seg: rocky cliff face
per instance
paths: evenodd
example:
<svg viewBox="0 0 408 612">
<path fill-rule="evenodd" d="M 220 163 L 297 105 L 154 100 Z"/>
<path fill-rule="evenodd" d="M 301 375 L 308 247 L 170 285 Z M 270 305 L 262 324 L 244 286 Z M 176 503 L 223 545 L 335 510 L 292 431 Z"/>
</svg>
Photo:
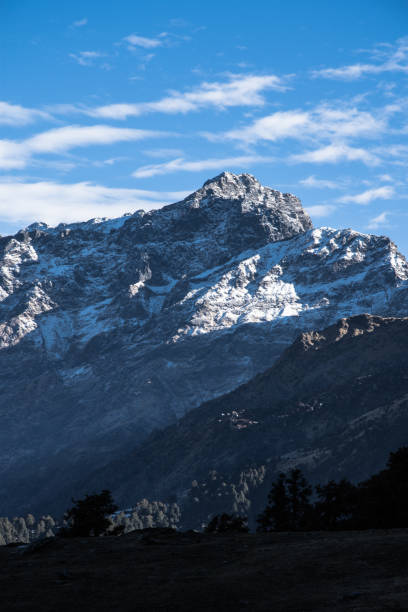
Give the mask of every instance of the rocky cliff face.
<svg viewBox="0 0 408 612">
<path fill-rule="evenodd" d="M 50 228 L 39 222 L 12 237 L 0 238 L 0 386 L 0 479 L 10 493 L 0 506 L 0 513 L 41 509 L 50 512 L 56 484 L 65 481 L 68 503 L 73 482 L 142 440 L 153 428 L 167 426 L 204 401 L 229 391 L 270 366 L 301 331 L 321 328 L 341 318 L 362 312 L 399 316 L 408 312 L 408 263 L 387 238 L 360 234 L 350 230 L 314 229 L 297 198 L 262 186 L 250 175 L 221 174 L 181 202 L 147 213 L 142 211 L 114 220 L 99 220 Z"/>
</svg>

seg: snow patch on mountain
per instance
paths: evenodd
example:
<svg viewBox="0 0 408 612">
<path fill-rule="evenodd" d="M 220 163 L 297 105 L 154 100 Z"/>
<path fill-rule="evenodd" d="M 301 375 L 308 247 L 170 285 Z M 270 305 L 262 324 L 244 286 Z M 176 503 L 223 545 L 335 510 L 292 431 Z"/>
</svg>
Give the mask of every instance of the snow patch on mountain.
<svg viewBox="0 0 408 612">
<path fill-rule="evenodd" d="M 112 453 L 119 452 L 143 439 L 152 429 L 167 425 L 203 402 L 231 390 L 272 365 L 279 355 L 301 332 L 324 328 L 343 317 L 363 312 L 400 317 L 408 312 L 408 264 L 388 238 L 329 228 L 314 229 L 298 198 L 261 185 L 252 175 L 223 173 L 183 200 L 158 210 L 138 212 L 115 220 L 98 220 L 49 228 L 40 223 L 10 237 L 0 237 L 0 364 L 1 378 L 0 413 L 6 417 L 0 432 L 0 476 L 11 479 L 30 472 L 35 480 L 43 469 L 42 457 L 51 455 L 60 472 L 50 465 L 46 485 L 66 470 L 92 469 Z M 13 463 L 22 462 L 13 470 Z"/>
<path fill-rule="evenodd" d="M 125 216 L 115 220 L 99 219 L 51 228 L 40 223 L 30 226 L 20 239 L 13 237 L 6 242 L 2 258 L 0 291 L 3 301 L 15 292 L 19 291 L 20 312 L 16 314 L 16 303 L 3 310 L 4 321 L 0 328 L 0 347 L 12 346 L 37 329 L 40 316 L 40 337 L 50 355 L 61 357 L 70 345 L 70 335 L 83 345 L 97 335 L 120 329 L 130 322 L 136 328 L 144 327 L 153 318 L 164 317 L 178 324 L 172 331 L 164 320 L 165 341 L 177 342 L 184 336 L 208 334 L 248 324 L 272 323 L 291 318 L 325 317 L 324 311 L 336 311 L 338 317 L 376 309 L 383 310 L 391 293 L 401 289 L 408 278 L 408 264 L 388 239 L 346 230 L 337 230 L 329 228 L 307 229 L 309 223 L 297 198 L 262 186 L 250 175 L 223 173 L 181 202 L 156 211 Z M 209 257 L 209 243 L 213 240 L 215 254 L 219 245 L 210 231 L 215 222 L 216 232 L 235 220 L 237 203 L 239 208 L 241 231 L 255 232 L 251 226 L 247 231 L 246 215 L 254 211 L 262 233 L 267 228 L 267 243 L 259 234 L 260 246 L 233 254 L 234 244 L 229 250 L 223 244 L 215 265 L 202 269 Z M 178 225 L 174 230 L 177 251 L 173 250 L 171 231 L 175 219 L 183 222 L 181 236 Z M 284 240 L 273 240 L 273 235 L 290 220 Z M 189 219 L 191 209 L 205 211 L 207 216 Z M 132 242 L 135 231 L 141 242 Z M 387 282 L 379 282 L 386 270 Z M 50 310 L 54 311 L 53 316 L 43 317 Z"/>
<path fill-rule="evenodd" d="M 367 292 L 367 286 L 372 284 L 370 277 L 379 263 L 378 256 L 385 246 L 385 264 L 388 258 L 395 275 L 395 287 L 406 286 L 408 266 L 406 261 L 394 248 L 388 239 L 384 245 L 382 239 L 348 230 L 334 230 L 327 227 L 307 232 L 288 241 L 269 244 L 241 261 L 234 260 L 208 274 L 197 275 L 190 280 L 194 286 L 183 299 L 183 303 L 193 301 L 193 315 L 185 327 L 179 330 L 175 340 L 182 334 L 203 334 L 245 323 L 274 322 L 285 317 L 298 317 L 303 313 L 335 307 L 341 317 L 369 310 L 373 305 L 387 302 L 388 288 L 384 285 L 377 285 L 374 291 Z M 318 311 L 313 316 L 322 316 Z"/>
</svg>

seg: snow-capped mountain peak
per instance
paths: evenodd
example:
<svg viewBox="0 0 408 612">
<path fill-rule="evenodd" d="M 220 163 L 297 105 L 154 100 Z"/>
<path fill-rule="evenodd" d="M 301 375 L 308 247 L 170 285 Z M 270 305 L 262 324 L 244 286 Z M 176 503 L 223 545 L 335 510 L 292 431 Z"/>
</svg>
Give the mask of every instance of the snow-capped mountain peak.
<svg viewBox="0 0 408 612">
<path fill-rule="evenodd" d="M 0 237 L 0 360 L 1 382 L 0 411 L 6 424 L 0 428 L 0 471 L 3 480 L 21 474 L 38 480 L 43 453 L 55 456 L 54 467 L 80 469 L 85 456 L 91 470 L 105 455 L 143 438 L 152 428 L 164 426 L 207 399 L 230 390 L 270 365 L 301 331 L 326 327 L 341 318 L 364 312 L 388 316 L 405 315 L 408 311 L 408 263 L 388 238 L 329 228 L 314 229 L 298 198 L 261 185 L 253 176 L 226 172 L 210 180 L 183 201 L 149 212 L 141 211 L 112 220 L 94 220 L 51 228 L 39 223 L 11 237 Z M 40 472 L 51 478 L 53 471 Z"/>
</svg>

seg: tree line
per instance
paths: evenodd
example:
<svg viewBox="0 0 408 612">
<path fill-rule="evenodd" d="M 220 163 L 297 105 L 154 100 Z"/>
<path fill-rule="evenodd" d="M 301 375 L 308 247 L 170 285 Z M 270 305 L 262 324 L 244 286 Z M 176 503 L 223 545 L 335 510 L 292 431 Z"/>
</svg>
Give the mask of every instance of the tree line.
<svg viewBox="0 0 408 612">
<path fill-rule="evenodd" d="M 81 500 L 73 500 L 74 506 L 67 511 L 61 526 L 50 516 L 41 517 L 38 521 L 31 515 L 12 519 L 0 518 L 0 545 L 15 542 L 27 542 L 56 535 L 75 536 L 117 535 L 147 528 L 162 527 L 175 529 L 187 526 L 181 520 L 185 510 L 189 510 L 198 528 L 210 533 L 248 532 L 248 522 L 246 514 L 250 505 L 250 498 L 264 482 L 266 473 L 263 467 L 249 469 L 241 473 L 237 484 L 227 480 L 215 471 L 211 471 L 203 482 L 195 481 L 182 509 L 177 503 L 151 502 L 145 499 L 128 510 L 119 511 L 109 491 L 105 490 L 98 494 L 87 495 Z M 307 481 L 300 469 L 293 469 L 286 473 L 280 473 L 272 484 L 264 510 L 257 516 L 257 532 L 401 528 L 408 527 L 408 447 L 402 447 L 390 454 L 386 467 L 370 478 L 355 485 L 346 479 L 313 486 Z"/>
<path fill-rule="evenodd" d="M 47 537 L 51 537 L 55 535 L 57 528 L 56 522 L 52 516 L 48 515 L 40 517 L 38 520 L 31 514 L 29 514 L 25 517 L 15 517 L 11 519 L 4 517 L 0 517 L 0 545 L 6 545 L 18 542 L 25 543 L 29 543 L 33 541 Z"/>
<path fill-rule="evenodd" d="M 132 531 L 155 527 L 178 529 L 181 516 L 181 510 L 177 503 L 167 503 L 143 499 L 131 508 L 120 511 L 114 501 L 110 492 L 106 490 L 98 494 L 86 495 L 83 499 L 72 500 L 74 505 L 66 512 L 62 520 L 58 521 L 49 515 L 37 519 L 30 513 L 26 517 L 0 518 L 0 546 L 18 543 L 25 544 L 57 535 L 80 536 L 127 533 Z"/>
<path fill-rule="evenodd" d="M 258 532 L 368 529 L 408 527 L 408 447 L 402 447 L 390 455 L 385 469 L 356 485 L 345 479 L 312 486 L 299 469 L 293 469 L 286 473 L 280 473 L 273 483 L 267 498 L 267 505 L 257 519 Z M 227 501 L 229 506 L 233 502 L 234 511 L 214 514 L 201 527 L 208 533 L 218 534 L 232 532 L 248 532 L 248 522 L 243 510 L 246 505 L 246 496 L 240 497 L 236 488 L 213 471 L 200 487 L 198 482 L 193 483 L 193 501 L 201 508 L 203 499 L 215 499 L 220 506 Z M 67 513 L 66 517 L 70 525 L 68 535 L 93 535 L 122 533 L 126 524 L 124 512 L 118 514 L 109 490 L 98 495 L 90 496 L 76 502 L 76 506 Z M 176 504 L 166 506 L 159 502 L 154 502 L 169 511 L 164 526 L 177 527 L 180 518 L 179 509 Z M 259 482 L 260 474 L 249 472 L 245 477 L 252 479 L 254 484 Z M 133 525 L 127 524 L 127 531 L 147 526 L 138 522 Z M 240 493 L 247 492 L 246 479 L 243 479 Z M 240 508 L 237 504 L 238 498 L 242 502 Z M 91 523 L 100 527 L 91 529 Z M 200 491 L 206 494 L 201 499 Z M 77 531 L 82 524 L 82 532 Z"/>
<path fill-rule="evenodd" d="M 326 484 L 312 487 L 299 469 L 293 469 L 288 474 L 280 473 L 273 484 L 268 496 L 268 502 L 264 510 L 258 517 L 258 531 L 297 531 L 398 528 L 408 527 L 408 447 L 403 447 L 390 454 L 386 468 L 364 481 L 356 485 L 345 479 L 336 482 L 332 480 Z"/>
</svg>

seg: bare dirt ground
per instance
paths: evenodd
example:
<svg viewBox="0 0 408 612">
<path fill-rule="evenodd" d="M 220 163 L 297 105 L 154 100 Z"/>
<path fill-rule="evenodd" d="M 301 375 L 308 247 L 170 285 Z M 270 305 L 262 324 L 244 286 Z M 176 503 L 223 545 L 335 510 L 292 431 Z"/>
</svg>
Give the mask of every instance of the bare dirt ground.
<svg viewBox="0 0 408 612">
<path fill-rule="evenodd" d="M 28 611 L 33 612 L 117 612 L 172 611 L 192 612 L 197 610 L 291 612 L 381 611 L 408 610 L 408 529 L 399 530 L 331 533 L 314 533 L 217 536 L 213 535 L 168 533 L 164 530 L 147 530 L 118 537 L 65 539 L 56 538 L 29 546 L 0 547 L 0 612 Z"/>
</svg>

